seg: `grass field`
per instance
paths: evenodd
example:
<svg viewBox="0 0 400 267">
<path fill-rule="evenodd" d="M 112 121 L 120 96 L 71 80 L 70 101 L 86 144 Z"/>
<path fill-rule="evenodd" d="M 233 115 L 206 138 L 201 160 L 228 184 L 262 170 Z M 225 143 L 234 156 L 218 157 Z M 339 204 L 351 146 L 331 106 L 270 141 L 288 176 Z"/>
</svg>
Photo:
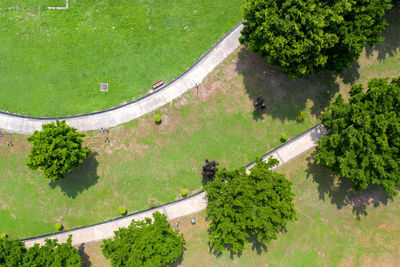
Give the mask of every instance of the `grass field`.
<svg viewBox="0 0 400 267">
<path fill-rule="evenodd" d="M 381 189 L 371 188 L 364 194 L 355 194 L 350 188 L 348 183 L 338 183 L 338 179 L 324 168 L 314 163 L 312 151 L 279 168 L 278 172 L 285 173 L 288 179 L 293 182 L 293 191 L 295 195 L 295 203 L 298 220 L 288 225 L 287 232 L 279 235 L 278 239 L 267 245 L 265 251 L 262 246 L 251 243 L 240 257 L 230 258 L 230 254 L 227 252 L 218 257 L 210 253 L 207 241 L 208 236 L 207 232 L 208 224 L 205 220 L 205 211 L 180 219 L 179 229 L 184 235 L 187 244 L 183 256 L 176 266 L 272 266 L 397 266 L 400 259 L 400 215 L 398 211 L 400 207 L 399 197 L 389 200 Z M 109 261 L 103 257 L 100 247 L 101 242 L 85 244 L 85 266 L 110 266 Z M 191 225 L 190 220 L 193 215 L 196 219 L 196 225 Z M 175 220 L 169 223 L 175 224 Z"/>
<path fill-rule="evenodd" d="M 111 144 L 104 144 L 105 136 L 92 131 L 84 142 L 91 148 L 93 155 L 65 179 L 55 183 L 50 183 L 44 179 L 39 171 L 31 171 L 24 165 L 29 151 L 25 136 L 14 135 L 14 147 L 7 147 L 7 138 L 0 138 L 0 232 L 6 231 L 17 237 L 25 237 L 53 232 L 53 224 L 58 221 L 62 222 L 66 229 L 95 223 L 118 217 L 118 206 L 125 205 L 130 213 L 180 198 L 180 190 L 184 188 L 193 193 L 201 189 L 200 171 L 205 159 L 214 159 L 220 162 L 221 166 L 234 167 L 242 166 L 280 144 L 280 135 L 285 132 L 291 138 L 305 131 L 318 122 L 316 118 L 338 92 L 346 93 L 353 82 L 365 83 L 373 77 L 394 77 L 400 75 L 398 45 L 399 17 L 396 12 L 389 17 L 393 22 L 387 33 L 387 42 L 367 51 L 353 68 L 338 76 L 328 73 L 324 73 L 293 81 L 281 74 L 278 69 L 267 65 L 262 59 L 249 53 L 245 48 L 241 47 L 208 76 L 199 89 L 199 101 L 195 100 L 196 91 L 189 92 L 179 99 L 157 111 L 163 115 L 163 123 L 155 126 L 152 114 L 110 130 Z M 253 114 L 253 101 L 260 94 L 266 99 L 267 109 L 263 114 Z M 296 122 L 296 113 L 305 110 L 308 115 L 303 125 Z"/>
<path fill-rule="evenodd" d="M 148 0 L 142 1 L 120 0 L 69 0 L 69 10 L 48 10 L 47 6 L 65 6 L 65 0 L 1 0 L 0 5 L 0 110 L 34 116 L 55 116 L 80 114 L 109 108 L 142 96 L 148 92 L 152 83 L 161 79 L 168 82 L 182 73 L 225 34 L 241 21 L 240 7 L 243 0 L 220 0 L 204 1 L 176 0 L 164 1 Z M 101 82 L 109 83 L 109 92 L 99 92 Z"/>
</svg>

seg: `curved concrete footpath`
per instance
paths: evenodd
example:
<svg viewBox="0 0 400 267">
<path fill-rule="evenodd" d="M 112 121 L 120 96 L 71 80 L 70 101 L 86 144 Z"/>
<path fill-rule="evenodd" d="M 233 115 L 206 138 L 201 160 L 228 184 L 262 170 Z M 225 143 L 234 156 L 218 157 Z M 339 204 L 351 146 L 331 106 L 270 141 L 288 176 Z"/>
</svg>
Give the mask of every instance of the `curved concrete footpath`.
<svg viewBox="0 0 400 267">
<path fill-rule="evenodd" d="M 65 119 L 68 124 L 78 129 L 78 131 L 86 131 L 112 127 L 130 121 L 155 110 L 177 98 L 190 89 L 194 87 L 196 83 L 200 84 L 206 76 L 240 45 L 238 40 L 241 35 L 243 25 L 239 24 L 196 62 L 194 65 L 177 78 L 165 86 L 144 97 L 124 105 L 113 108 L 103 111 L 82 115 L 66 117 L 60 117 L 59 119 Z M 41 125 L 55 120 L 57 118 L 38 118 L 16 115 L 0 111 L 0 128 L 7 131 L 26 134 L 30 134 L 37 130 L 42 130 Z"/>
<path fill-rule="evenodd" d="M 64 232 L 31 238 L 23 240 L 26 246 L 30 247 L 37 243 L 44 244 L 45 239 L 57 239 L 61 242 L 66 242 L 69 235 L 72 235 L 72 244 L 75 245 L 113 237 L 115 231 L 122 227 L 126 227 L 131 223 L 132 219 L 141 220 L 147 217 L 152 217 L 151 214 L 157 211 L 164 214 L 171 220 L 198 212 L 207 208 L 207 201 L 205 192 L 203 191 L 191 197 L 155 208 L 133 214 L 107 222 L 85 227 Z M 271 156 L 277 158 L 281 165 L 287 163 L 296 157 L 316 146 L 316 142 L 326 132 L 323 126 L 320 124 L 302 134 L 292 139 L 286 143 L 262 156 L 265 160 Z M 251 163 L 246 166 L 247 171 L 255 165 Z"/>
</svg>

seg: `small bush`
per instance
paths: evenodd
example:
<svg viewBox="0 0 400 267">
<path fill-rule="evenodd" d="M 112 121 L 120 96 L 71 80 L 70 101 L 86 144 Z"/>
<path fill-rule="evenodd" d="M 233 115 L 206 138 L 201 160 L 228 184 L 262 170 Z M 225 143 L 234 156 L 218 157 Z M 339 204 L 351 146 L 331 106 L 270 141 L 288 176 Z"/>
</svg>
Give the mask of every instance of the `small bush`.
<svg viewBox="0 0 400 267">
<path fill-rule="evenodd" d="M 54 226 L 57 231 L 61 231 L 63 229 L 63 225 L 62 224 L 58 222 L 57 224 L 56 222 Z"/>
<path fill-rule="evenodd" d="M 254 110 L 260 112 L 260 111 L 264 111 L 266 109 L 266 105 L 263 98 L 260 96 L 259 95 L 256 99 L 255 103 L 253 104 L 254 106 Z"/>
<path fill-rule="evenodd" d="M 120 206 L 118 210 L 121 215 L 125 215 L 127 212 L 127 208 L 122 206 L 121 207 Z"/>
<path fill-rule="evenodd" d="M 162 119 L 161 115 L 158 114 L 154 116 L 155 123 L 157 124 L 161 124 L 162 120 Z"/>
<path fill-rule="evenodd" d="M 8 237 L 8 233 L 6 232 L 4 232 L 0 234 L 0 238 L 4 238 L 3 239 Z"/>
<path fill-rule="evenodd" d="M 306 117 L 306 112 L 304 111 L 302 111 L 298 113 L 296 118 L 298 123 L 299 121 L 300 123 L 304 122 Z"/>
<path fill-rule="evenodd" d="M 184 197 L 186 197 L 188 193 L 186 189 L 182 189 L 181 191 L 181 195 Z"/>
<path fill-rule="evenodd" d="M 281 142 L 284 143 L 288 140 L 288 135 L 286 134 L 282 134 L 281 137 Z"/>
<path fill-rule="evenodd" d="M 215 175 L 218 170 L 217 166 L 220 164 L 216 161 L 210 161 L 207 159 L 205 160 L 205 164 L 202 168 L 202 176 L 205 182 L 212 181 L 215 179 Z"/>
</svg>

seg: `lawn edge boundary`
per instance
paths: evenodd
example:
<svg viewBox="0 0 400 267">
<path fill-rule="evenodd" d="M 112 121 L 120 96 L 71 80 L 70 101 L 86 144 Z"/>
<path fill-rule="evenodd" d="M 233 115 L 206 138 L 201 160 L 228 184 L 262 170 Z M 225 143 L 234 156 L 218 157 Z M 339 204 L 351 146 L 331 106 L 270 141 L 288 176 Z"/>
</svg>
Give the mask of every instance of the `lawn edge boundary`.
<svg viewBox="0 0 400 267">
<path fill-rule="evenodd" d="M 240 46 L 239 39 L 244 24 L 240 23 L 232 29 L 210 49 L 199 58 L 195 63 L 176 78 L 162 87 L 138 99 L 122 105 L 104 110 L 90 113 L 71 116 L 51 117 L 39 117 L 27 116 L 9 113 L 4 111 L 0 111 L 0 129 L 10 132 L 25 134 L 32 134 L 34 131 L 42 129 L 42 125 L 57 120 L 64 120 L 79 131 L 87 131 L 113 127 L 127 122 L 140 117 L 157 109 L 169 103 L 202 82 L 205 77 L 235 50 Z"/>
<path fill-rule="evenodd" d="M 198 193 L 189 197 L 162 205 L 154 208 L 150 208 L 139 212 L 133 213 L 123 217 L 117 218 L 104 222 L 77 228 L 57 233 L 43 235 L 30 238 L 22 239 L 27 247 L 32 247 L 35 243 L 44 244 L 46 239 L 57 239 L 61 242 L 66 242 L 69 235 L 72 235 L 72 244 L 75 245 L 97 241 L 113 237 L 115 231 L 122 227 L 128 227 L 132 220 L 142 220 L 147 217 L 151 217 L 152 214 L 157 211 L 166 215 L 169 220 L 173 220 L 199 212 L 207 208 L 207 203 L 206 194 L 204 190 Z M 322 124 L 318 124 L 305 132 L 299 135 L 278 147 L 260 157 L 265 161 L 271 156 L 280 160 L 280 166 L 289 162 L 298 156 L 317 146 L 317 142 L 326 131 Z M 252 162 L 246 165 L 247 172 L 256 164 Z"/>
</svg>

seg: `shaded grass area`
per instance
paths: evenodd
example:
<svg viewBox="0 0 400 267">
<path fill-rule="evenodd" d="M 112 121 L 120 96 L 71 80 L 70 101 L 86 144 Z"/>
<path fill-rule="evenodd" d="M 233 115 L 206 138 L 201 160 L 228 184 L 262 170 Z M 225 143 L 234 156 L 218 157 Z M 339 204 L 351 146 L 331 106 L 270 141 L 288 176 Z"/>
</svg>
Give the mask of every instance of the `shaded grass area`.
<svg viewBox="0 0 400 267">
<path fill-rule="evenodd" d="M 278 69 L 269 66 L 258 57 L 251 54 L 242 46 L 209 75 L 197 91 L 193 90 L 155 113 L 163 115 L 161 125 L 154 124 L 154 113 L 120 126 L 110 129 L 110 144 L 103 143 L 107 135 L 96 132 L 89 132 L 85 142 L 94 154 L 64 180 L 53 183 L 46 181 L 39 171 L 31 171 L 24 165 L 30 148 L 25 140 L 26 136 L 14 135 L 14 147 L 8 147 L 6 138 L 0 138 L 0 232 L 6 231 L 17 237 L 26 237 L 53 232 L 55 222 L 60 221 L 66 230 L 119 217 L 118 206 L 125 206 L 130 213 L 179 199 L 181 189 L 187 189 L 191 195 L 201 189 L 201 169 L 205 159 L 216 160 L 223 166 L 232 168 L 242 166 L 281 144 L 280 138 L 283 132 L 292 138 L 318 123 L 317 117 L 338 92 L 346 95 L 351 84 L 344 81 L 343 74 L 327 79 L 328 72 L 292 81 L 281 75 Z M 374 76 L 393 77 L 400 75 L 397 62 L 400 58 L 398 51 L 386 55 L 386 59 L 380 59 L 378 51 L 374 49 L 371 54 L 364 53 L 359 62 L 359 67 L 348 71 L 355 71 L 360 75 L 356 82 L 365 83 Z M 255 98 L 261 94 L 268 106 L 265 111 L 255 117 L 253 105 Z M 296 123 L 296 114 L 304 110 L 307 115 L 304 123 Z M 362 208 L 357 208 L 360 217 L 364 216 Z M 334 198 L 334 191 L 324 194 Z M 336 197 L 339 208 L 341 198 Z M 320 186 L 329 189 L 330 185 Z"/>
<path fill-rule="evenodd" d="M 179 0 L 163 1 L 149 0 L 143 1 L 115 0 L 69 0 L 69 10 L 48 10 L 46 6 L 64 6 L 66 1 L 52 0 L 8 0 L 0 2 L 0 110 L 34 116 L 56 116 L 80 114 L 109 108 L 142 96 L 151 89 L 151 84 L 161 79 L 168 82 L 182 73 L 225 34 L 241 21 L 240 7 L 243 0 L 225 0 L 201 1 Z M 102 82 L 109 83 L 109 92 L 100 92 L 100 86 Z"/>
<path fill-rule="evenodd" d="M 179 229 L 187 242 L 186 249 L 182 258 L 175 266 L 345 266 L 396 266 L 400 258 L 400 227 L 399 198 L 388 199 L 383 196 L 381 190 L 377 188 L 369 188 L 367 193 L 358 194 L 353 191 L 348 183 L 340 183 L 337 177 L 315 162 L 313 156 L 314 150 L 303 155 L 277 170 L 278 172 L 286 174 L 288 179 L 293 183 L 293 191 L 295 195 L 295 203 L 298 220 L 288 225 L 287 232 L 278 235 L 278 239 L 266 245 L 265 249 L 259 244 L 251 242 L 240 257 L 231 258 L 228 251 L 217 257 L 210 252 L 208 245 L 208 224 L 205 211 L 179 219 Z M 104 259 L 100 249 L 101 242 L 87 244 L 85 266 L 110 266 L 108 261 Z M 358 216 L 354 210 L 355 206 L 362 206 L 368 215 Z M 196 217 L 196 224 L 192 225 L 190 221 L 192 217 Z M 174 225 L 177 220 L 172 220 L 169 224 Z M 344 203 L 338 207 L 337 202 Z"/>
</svg>

